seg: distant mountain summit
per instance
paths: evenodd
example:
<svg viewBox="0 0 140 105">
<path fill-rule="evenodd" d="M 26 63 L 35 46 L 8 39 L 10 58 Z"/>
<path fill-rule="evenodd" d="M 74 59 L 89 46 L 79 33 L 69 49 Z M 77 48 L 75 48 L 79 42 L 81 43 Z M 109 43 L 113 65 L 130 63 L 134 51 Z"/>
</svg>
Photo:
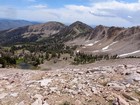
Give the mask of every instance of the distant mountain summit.
<svg viewBox="0 0 140 105">
<path fill-rule="evenodd" d="M 21 27 L 30 25 L 39 24 L 36 22 L 32 22 L 24 20 L 19 20 L 5 19 L 0 19 L 0 30 L 7 30 L 8 29 Z"/>
<path fill-rule="evenodd" d="M 75 39 L 84 37 L 85 38 L 86 37 L 92 32 L 93 28 L 84 23 L 80 22 L 81 21 L 77 21 L 75 22 L 70 25 L 66 27 L 61 30 L 60 31 L 60 32 L 56 34 L 55 33 L 53 37 L 52 35 L 52 38 L 49 39 L 56 40 L 58 41 L 56 42 L 64 42 L 71 41 Z"/>
<path fill-rule="evenodd" d="M 57 33 L 62 29 L 65 28 L 65 25 L 61 23 L 57 22 L 48 22 L 48 23 L 33 25 L 21 27 L 7 30 L 1 31 L 0 32 L 0 44 L 14 44 L 18 43 L 31 42 L 35 42 L 41 40 Z"/>
</svg>

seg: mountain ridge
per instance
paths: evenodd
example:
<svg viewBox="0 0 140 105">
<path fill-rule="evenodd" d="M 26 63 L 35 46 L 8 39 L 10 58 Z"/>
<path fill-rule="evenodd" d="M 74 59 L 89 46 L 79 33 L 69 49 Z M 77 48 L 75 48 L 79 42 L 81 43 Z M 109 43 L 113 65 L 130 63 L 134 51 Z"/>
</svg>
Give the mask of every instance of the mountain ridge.
<svg viewBox="0 0 140 105">
<path fill-rule="evenodd" d="M 80 52 L 96 54 L 110 54 L 114 55 L 115 54 L 119 54 L 119 55 L 133 52 L 137 52 L 140 48 L 140 41 L 139 43 L 140 37 L 140 26 L 132 27 L 131 28 L 115 27 L 114 26 L 110 27 L 105 26 L 101 25 L 97 26 L 94 28 L 86 24 L 79 21 L 77 21 L 68 26 L 63 24 L 63 23 L 52 21 L 53 22 L 49 22 L 42 24 L 28 26 L 2 31 L 0 31 L 0 44 L 7 44 L 28 43 L 35 42 L 33 43 L 40 42 L 45 44 L 48 43 L 63 43 L 69 46 L 78 45 L 77 51 Z M 139 52 L 135 54 L 139 56 Z"/>
<path fill-rule="evenodd" d="M 33 22 L 25 20 L 16 20 L 8 19 L 0 18 L 0 31 L 3 30 L 7 30 L 8 29 L 21 27 L 31 25 L 39 24 L 39 22 Z"/>
</svg>

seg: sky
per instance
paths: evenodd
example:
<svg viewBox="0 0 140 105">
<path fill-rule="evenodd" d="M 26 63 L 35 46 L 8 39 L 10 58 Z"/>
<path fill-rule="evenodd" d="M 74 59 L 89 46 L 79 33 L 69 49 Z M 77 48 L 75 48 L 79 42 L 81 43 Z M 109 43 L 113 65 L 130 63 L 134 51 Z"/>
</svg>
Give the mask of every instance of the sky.
<svg viewBox="0 0 140 105">
<path fill-rule="evenodd" d="M 0 18 L 16 19 L 20 19 L 25 20 L 43 22 L 54 21 L 58 21 L 63 23 L 68 24 L 72 23 L 76 21 L 81 21 L 87 24 L 92 25 L 97 25 L 116 26 L 127 27 L 140 25 L 140 0 L 0 0 Z"/>
</svg>

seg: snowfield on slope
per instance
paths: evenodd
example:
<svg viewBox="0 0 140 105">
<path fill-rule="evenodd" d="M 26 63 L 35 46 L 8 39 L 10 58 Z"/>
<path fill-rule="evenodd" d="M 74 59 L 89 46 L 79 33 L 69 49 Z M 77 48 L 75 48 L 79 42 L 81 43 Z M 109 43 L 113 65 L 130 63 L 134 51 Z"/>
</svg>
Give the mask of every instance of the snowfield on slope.
<svg viewBox="0 0 140 105">
<path fill-rule="evenodd" d="M 138 50 L 133 52 L 132 52 L 119 55 L 117 56 L 119 57 L 123 57 L 135 54 L 140 52 L 140 50 Z"/>
<path fill-rule="evenodd" d="M 104 50 L 102 51 L 109 50 L 109 47 L 119 42 L 117 41 L 115 42 L 114 42 L 103 48 L 101 49 Z M 111 49 L 110 48 L 110 50 L 111 50 Z"/>
</svg>

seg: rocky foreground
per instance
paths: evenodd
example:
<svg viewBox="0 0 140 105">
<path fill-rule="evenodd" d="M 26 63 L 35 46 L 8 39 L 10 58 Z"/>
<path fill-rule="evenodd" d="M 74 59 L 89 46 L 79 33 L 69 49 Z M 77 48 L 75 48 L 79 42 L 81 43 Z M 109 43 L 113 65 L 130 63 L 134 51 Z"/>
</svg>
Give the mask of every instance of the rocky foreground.
<svg viewBox="0 0 140 105">
<path fill-rule="evenodd" d="M 46 71 L 36 71 L 24 70 L 4 69 L 0 69 L 0 105 L 140 105 L 140 65 L 120 65 L 116 66 L 108 66 L 96 67 L 77 69 L 69 69 L 71 68 Z"/>
</svg>

